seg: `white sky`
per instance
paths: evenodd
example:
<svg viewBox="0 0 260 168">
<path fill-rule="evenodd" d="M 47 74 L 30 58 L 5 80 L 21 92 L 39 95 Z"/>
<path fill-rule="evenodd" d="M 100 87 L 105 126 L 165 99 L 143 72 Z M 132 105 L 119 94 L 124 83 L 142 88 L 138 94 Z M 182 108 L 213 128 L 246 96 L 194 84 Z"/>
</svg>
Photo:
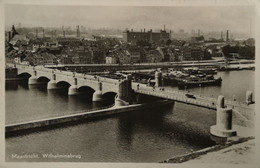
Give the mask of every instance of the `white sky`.
<svg viewBox="0 0 260 168">
<path fill-rule="evenodd" d="M 209 31 L 214 30 L 219 31 L 228 29 L 234 32 L 246 33 L 250 33 L 250 20 L 252 24 L 252 32 L 254 32 L 254 8 L 249 6 L 230 6 L 226 7 L 222 6 L 200 7 L 157 7 L 111 6 L 61 6 L 27 5 L 9 4 L 5 6 L 5 22 L 6 26 L 16 25 L 20 22 L 24 26 L 28 26 L 32 27 L 36 26 L 51 27 L 71 26 L 82 25 L 93 28 L 118 28 L 122 29 L 129 28 L 129 29 L 133 28 L 139 30 L 142 28 L 146 28 L 146 30 L 153 29 L 162 29 L 165 23 L 167 29 L 177 30 L 181 28 L 188 30 L 194 29 L 195 30 L 201 29 L 203 31 Z"/>
</svg>

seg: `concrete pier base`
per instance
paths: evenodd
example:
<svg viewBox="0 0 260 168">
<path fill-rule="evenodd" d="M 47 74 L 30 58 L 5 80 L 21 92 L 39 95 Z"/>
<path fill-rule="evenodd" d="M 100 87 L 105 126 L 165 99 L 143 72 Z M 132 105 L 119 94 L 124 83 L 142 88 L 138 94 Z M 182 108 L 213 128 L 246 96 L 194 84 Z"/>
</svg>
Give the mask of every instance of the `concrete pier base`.
<svg viewBox="0 0 260 168">
<path fill-rule="evenodd" d="M 222 137 L 227 137 L 236 136 L 236 131 L 234 130 L 232 130 L 232 109 L 223 108 L 217 107 L 217 124 L 213 126 L 210 127 L 210 133 L 215 136 Z"/>
<path fill-rule="evenodd" d="M 77 85 L 71 85 L 68 90 L 68 95 L 78 95 L 79 93 L 77 91 Z"/>
<path fill-rule="evenodd" d="M 102 101 L 103 100 L 102 96 L 102 92 L 99 90 L 95 91 L 93 94 L 92 101 Z"/>
<path fill-rule="evenodd" d="M 115 107 L 118 107 L 125 106 L 129 105 L 129 103 L 119 98 L 115 98 Z"/>
<path fill-rule="evenodd" d="M 31 85 L 35 84 L 39 84 L 41 82 L 38 82 L 36 77 L 30 77 L 28 80 L 28 84 Z"/>
<path fill-rule="evenodd" d="M 215 136 L 222 137 L 229 137 L 236 136 L 237 134 L 235 130 L 227 130 L 221 129 L 216 125 L 212 126 L 210 128 L 210 133 Z"/>
<path fill-rule="evenodd" d="M 55 80 L 50 80 L 52 81 L 49 81 L 47 85 L 47 89 L 55 89 L 59 88 L 59 86 L 58 88 Z"/>
</svg>

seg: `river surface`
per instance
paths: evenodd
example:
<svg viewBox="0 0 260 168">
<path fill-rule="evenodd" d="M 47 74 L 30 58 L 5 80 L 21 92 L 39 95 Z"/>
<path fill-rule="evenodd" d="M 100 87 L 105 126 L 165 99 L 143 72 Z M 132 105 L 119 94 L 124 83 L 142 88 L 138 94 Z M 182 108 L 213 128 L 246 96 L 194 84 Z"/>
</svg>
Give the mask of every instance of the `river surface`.
<svg viewBox="0 0 260 168">
<path fill-rule="evenodd" d="M 42 131 L 38 131 L 28 134 L 6 138 L 6 161 L 15 161 L 42 162 L 46 161 L 61 162 L 158 162 L 171 157 L 212 146 L 216 143 L 211 140 L 209 133 L 210 126 L 215 125 L 216 117 L 215 111 L 194 106 L 179 103 L 175 103 L 171 106 L 152 110 L 136 111 L 96 119 L 75 125 L 63 127 Z M 18 82 L 7 82 L 6 87 L 6 124 L 9 124 L 46 118 L 53 116 L 58 116 L 75 113 L 79 110 L 88 109 L 94 109 L 98 107 L 106 107 L 114 102 L 107 100 L 100 104 L 92 103 L 88 95 L 68 96 L 66 89 L 47 91 L 45 85 L 29 87 L 25 84 Z M 221 76 L 223 80 L 222 86 L 214 86 L 190 89 L 190 92 L 205 94 L 209 94 L 215 96 L 222 94 L 228 98 L 233 98 L 234 94 L 237 100 L 245 101 L 246 90 L 252 90 L 254 94 L 254 71 L 233 71 L 229 72 L 218 72 L 217 76 Z M 20 156 L 24 158 L 16 158 Z"/>
</svg>

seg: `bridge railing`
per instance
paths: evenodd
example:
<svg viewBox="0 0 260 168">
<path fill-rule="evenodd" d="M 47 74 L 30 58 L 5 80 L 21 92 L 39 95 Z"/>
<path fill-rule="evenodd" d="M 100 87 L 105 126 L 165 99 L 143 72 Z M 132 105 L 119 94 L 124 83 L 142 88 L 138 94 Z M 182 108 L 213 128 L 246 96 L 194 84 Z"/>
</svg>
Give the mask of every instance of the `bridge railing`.
<svg viewBox="0 0 260 168">
<path fill-rule="evenodd" d="M 113 79 L 102 77 L 89 75 L 81 73 L 72 72 L 59 70 L 55 69 L 52 69 L 46 68 L 42 66 L 28 66 L 20 65 L 16 65 L 16 67 L 18 67 L 22 69 L 33 70 L 38 70 L 44 72 L 53 73 L 66 76 L 72 76 L 78 78 L 91 80 L 95 80 L 93 81 L 100 80 L 98 81 L 109 83 L 115 84 L 118 82 L 114 79 Z M 15 65 L 11 65 L 9 66 L 13 66 Z"/>
<path fill-rule="evenodd" d="M 193 93 L 191 94 L 195 96 L 195 97 L 200 99 L 204 99 L 208 101 L 215 102 L 213 103 L 217 102 L 218 97 L 213 95 L 212 96 L 208 96 L 199 94 L 195 94 Z M 166 88 L 164 88 L 164 91 L 161 90 L 161 93 L 167 94 L 165 93 L 175 94 L 183 96 L 189 92 L 183 91 L 170 90 Z M 225 100 L 226 104 L 239 105 L 245 105 L 246 107 L 246 103 L 245 102 L 230 100 L 225 99 L 227 100 Z M 151 87 L 149 87 L 144 84 L 139 84 L 139 89 L 146 90 L 152 91 L 150 90 L 160 91 L 158 88 L 154 88 L 154 89 Z M 138 83 L 136 83 L 134 82 L 134 86 L 135 88 Z"/>
<path fill-rule="evenodd" d="M 216 108 L 216 102 L 214 102 L 206 100 L 200 100 L 189 98 L 188 98 L 183 95 L 172 94 L 168 92 L 158 92 L 158 89 L 157 91 L 149 90 L 137 90 L 137 92 L 150 95 L 156 96 L 169 99 L 172 99 L 179 102 L 183 102 L 185 103 L 192 104 L 200 106 L 209 108 L 214 109 Z"/>
</svg>

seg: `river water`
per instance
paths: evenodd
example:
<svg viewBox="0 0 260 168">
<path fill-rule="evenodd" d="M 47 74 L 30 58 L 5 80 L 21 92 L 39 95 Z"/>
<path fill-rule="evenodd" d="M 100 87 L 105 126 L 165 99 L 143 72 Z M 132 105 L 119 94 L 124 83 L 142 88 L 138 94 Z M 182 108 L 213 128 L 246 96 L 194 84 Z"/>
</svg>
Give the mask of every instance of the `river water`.
<svg viewBox="0 0 260 168">
<path fill-rule="evenodd" d="M 38 131 L 28 134 L 6 138 L 6 161 L 24 161 L 33 162 L 37 161 L 85 162 L 158 162 L 174 156 L 180 155 L 214 145 L 216 143 L 211 140 L 209 133 L 210 126 L 215 124 L 216 117 L 215 111 L 211 110 L 179 103 L 175 103 L 169 107 L 150 110 L 137 111 L 96 119 L 75 125 L 63 127 L 42 131 Z M 60 115 L 75 113 L 79 110 L 103 107 L 113 103 L 113 101 L 106 100 L 101 104 L 93 103 L 88 95 L 68 96 L 66 89 L 47 91 L 45 85 L 29 87 L 25 84 L 14 82 L 8 82 L 6 85 L 6 124 L 28 121 Z M 216 76 L 221 76 L 223 80 L 222 86 L 217 87 L 213 86 L 200 88 L 189 89 L 191 92 L 204 94 L 208 94 L 216 96 L 222 94 L 229 98 L 233 98 L 234 94 L 237 100 L 245 101 L 246 90 L 250 90 L 254 91 L 254 71 L 232 71 L 230 72 L 219 72 Z M 17 158 L 17 156 L 28 157 L 30 154 L 31 158 Z M 46 158 L 47 154 L 50 157 Z M 70 156 L 65 158 L 65 155 Z"/>
</svg>

